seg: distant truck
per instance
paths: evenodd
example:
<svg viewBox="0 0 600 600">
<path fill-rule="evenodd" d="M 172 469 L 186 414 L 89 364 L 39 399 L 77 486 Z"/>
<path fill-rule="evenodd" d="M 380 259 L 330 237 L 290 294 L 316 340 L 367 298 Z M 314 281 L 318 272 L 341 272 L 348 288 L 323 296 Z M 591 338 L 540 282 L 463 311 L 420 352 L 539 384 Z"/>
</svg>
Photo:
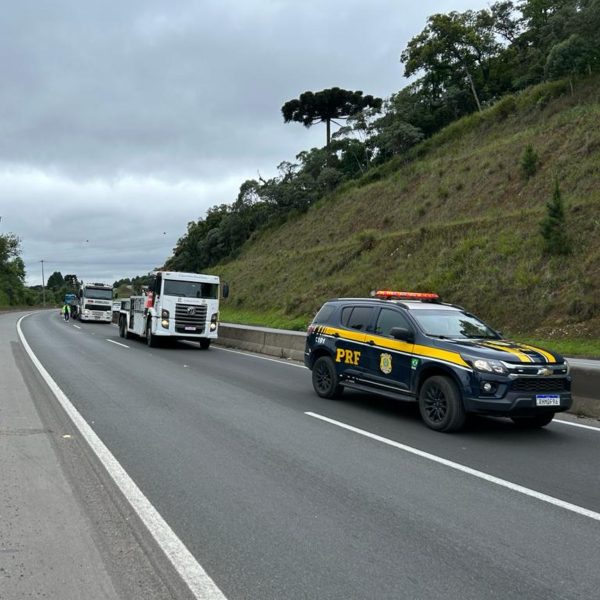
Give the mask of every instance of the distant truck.
<svg viewBox="0 0 600 600">
<path fill-rule="evenodd" d="M 91 284 L 83 284 L 78 294 L 79 298 L 79 308 L 77 318 L 82 321 L 95 321 L 108 323 L 112 323 L 113 287 L 100 283 L 95 283 Z"/>
<path fill-rule="evenodd" d="M 157 271 L 154 275 L 148 287 L 146 295 L 134 296 L 122 301 L 119 317 L 119 333 L 121 337 L 128 338 L 133 334 L 146 339 L 147 344 L 152 347 L 157 346 L 160 341 L 168 339 L 197 341 L 202 349 L 208 349 L 212 341 L 218 338 L 219 298 L 228 296 L 228 285 L 224 284 L 222 288 L 219 277 L 213 275 L 168 271 Z"/>
<path fill-rule="evenodd" d="M 70 316 L 73 318 L 77 318 L 79 310 L 79 301 L 75 293 L 66 293 L 64 299 L 64 304 L 69 306 L 70 312 Z"/>
</svg>

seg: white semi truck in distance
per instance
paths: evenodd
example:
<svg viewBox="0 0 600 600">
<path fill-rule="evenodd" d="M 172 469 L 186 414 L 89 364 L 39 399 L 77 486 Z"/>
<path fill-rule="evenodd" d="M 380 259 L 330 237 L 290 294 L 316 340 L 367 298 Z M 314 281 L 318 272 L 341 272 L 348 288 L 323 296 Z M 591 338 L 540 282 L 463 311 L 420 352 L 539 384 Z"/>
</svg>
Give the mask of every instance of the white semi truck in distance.
<svg viewBox="0 0 600 600">
<path fill-rule="evenodd" d="M 133 334 L 146 339 L 148 345 L 152 347 L 157 346 L 162 339 L 198 341 L 202 349 L 207 349 L 218 334 L 219 298 L 228 296 L 228 287 L 226 283 L 221 287 L 219 276 L 192 273 L 165 271 L 159 271 L 154 273 L 146 295 L 132 297 L 121 301 L 121 305 L 118 323 L 120 336 L 127 339 Z"/>
<path fill-rule="evenodd" d="M 113 290 L 112 286 L 99 283 L 83 284 L 77 295 L 79 300 L 76 317 L 82 321 L 96 321 L 108 323 L 112 323 L 112 312 Z"/>
</svg>

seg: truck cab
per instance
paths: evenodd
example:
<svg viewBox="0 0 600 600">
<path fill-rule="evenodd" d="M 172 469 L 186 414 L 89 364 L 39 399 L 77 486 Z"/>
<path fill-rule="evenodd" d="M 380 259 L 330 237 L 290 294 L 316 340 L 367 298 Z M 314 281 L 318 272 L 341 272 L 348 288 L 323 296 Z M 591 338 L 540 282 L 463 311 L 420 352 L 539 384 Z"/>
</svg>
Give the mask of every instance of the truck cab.
<svg viewBox="0 0 600 600">
<path fill-rule="evenodd" d="M 108 323 L 112 323 L 112 312 L 113 290 L 112 286 L 107 285 L 100 283 L 84 284 L 79 292 L 79 307 L 77 313 L 77 318 L 81 321 L 94 321 Z"/>
<path fill-rule="evenodd" d="M 226 285 L 221 289 L 220 277 L 212 275 L 167 271 L 159 271 L 154 274 L 145 295 L 131 297 L 128 303 L 123 303 L 119 319 L 119 330 L 121 337 L 127 337 L 132 334 L 145 338 L 149 346 L 154 346 L 164 339 L 187 340 L 198 341 L 202 349 L 207 349 L 218 334 L 219 298 L 227 296 L 228 290 Z"/>
</svg>

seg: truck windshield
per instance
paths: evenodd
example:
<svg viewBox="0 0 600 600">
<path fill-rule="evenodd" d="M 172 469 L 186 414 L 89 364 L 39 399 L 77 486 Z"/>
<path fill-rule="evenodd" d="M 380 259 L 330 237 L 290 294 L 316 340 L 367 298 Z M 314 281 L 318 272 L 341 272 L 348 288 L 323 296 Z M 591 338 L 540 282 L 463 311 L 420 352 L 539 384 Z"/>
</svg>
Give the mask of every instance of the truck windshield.
<svg viewBox="0 0 600 600">
<path fill-rule="evenodd" d="M 112 300 L 113 293 L 111 289 L 107 289 L 89 288 L 89 287 L 85 289 L 84 296 L 89 299 Z"/>
<path fill-rule="evenodd" d="M 218 299 L 218 284 L 211 283 L 197 282 L 181 281 L 165 279 L 164 282 L 164 295 L 193 298 Z"/>
<path fill-rule="evenodd" d="M 473 316 L 463 312 L 455 310 L 415 310 L 410 313 L 421 327 L 427 336 L 456 339 L 466 338 L 489 339 L 499 339 L 497 333 L 480 320 Z"/>
</svg>

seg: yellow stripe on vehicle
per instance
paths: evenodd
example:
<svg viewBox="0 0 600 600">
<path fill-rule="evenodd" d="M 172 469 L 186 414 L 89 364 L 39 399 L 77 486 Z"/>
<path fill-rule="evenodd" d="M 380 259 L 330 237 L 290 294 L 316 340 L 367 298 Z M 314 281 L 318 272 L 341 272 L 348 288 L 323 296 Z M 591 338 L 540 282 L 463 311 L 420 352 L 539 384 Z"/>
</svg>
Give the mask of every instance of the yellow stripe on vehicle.
<svg viewBox="0 0 600 600">
<path fill-rule="evenodd" d="M 449 351 L 441 349 L 428 347 L 426 346 L 414 345 L 414 351 L 416 355 L 430 358 L 434 358 L 453 363 L 464 367 L 471 368 L 469 364 L 465 362 L 459 353 Z"/>
<path fill-rule="evenodd" d="M 371 334 L 367 334 L 366 341 L 367 343 L 372 340 L 375 344 L 375 346 L 407 353 L 413 353 L 414 349 L 414 344 L 398 340 L 394 340 L 387 338 Z"/>
<path fill-rule="evenodd" d="M 363 332 L 344 330 L 339 329 L 330 327 L 323 327 L 323 334 L 328 335 L 332 335 L 338 334 L 340 339 L 345 339 L 351 341 L 363 342 L 366 334 Z"/>
<path fill-rule="evenodd" d="M 514 348 L 509 345 L 505 345 L 500 343 L 482 342 L 483 346 L 507 352 L 512 354 L 518 357 L 521 362 L 533 362 L 533 360 L 526 354 Z"/>
<path fill-rule="evenodd" d="M 345 339 L 351 341 L 363 342 L 372 340 L 374 343 L 374 348 L 383 348 L 397 351 L 423 358 L 432 358 L 455 364 L 462 367 L 471 368 L 470 365 L 463 360 L 459 353 L 449 351 L 441 349 L 418 345 L 398 340 L 394 340 L 369 333 L 365 334 L 341 329 L 326 327 L 323 333 L 330 335 L 338 334 L 340 340 Z"/>
<path fill-rule="evenodd" d="M 556 363 L 556 359 L 553 355 L 542 349 L 533 346 L 522 344 L 520 344 L 521 347 L 535 352 L 541 355 L 550 363 Z"/>
</svg>

